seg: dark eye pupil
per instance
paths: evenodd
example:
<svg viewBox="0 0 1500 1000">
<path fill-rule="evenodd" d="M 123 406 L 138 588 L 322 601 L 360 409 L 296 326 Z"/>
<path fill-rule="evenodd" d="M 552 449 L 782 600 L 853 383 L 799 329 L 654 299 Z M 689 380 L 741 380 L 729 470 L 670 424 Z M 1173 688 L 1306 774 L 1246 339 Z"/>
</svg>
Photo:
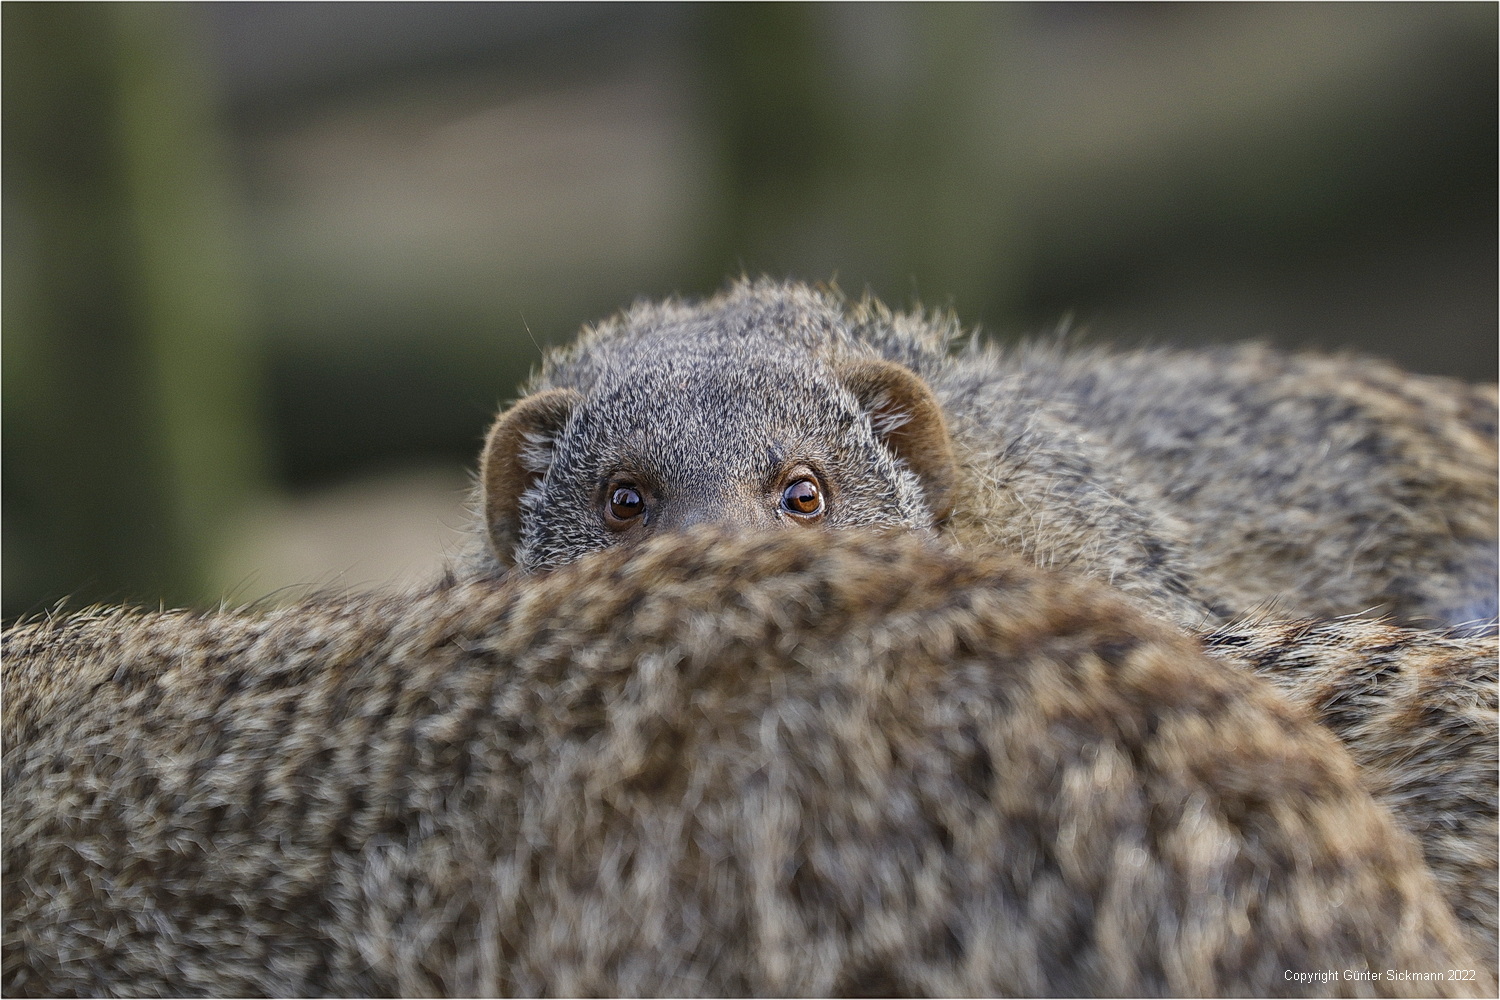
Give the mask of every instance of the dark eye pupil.
<svg viewBox="0 0 1500 1000">
<path fill-rule="evenodd" d="M 638 492 L 628 487 L 622 487 L 614 490 L 611 495 L 611 513 L 618 519 L 627 520 L 635 517 L 640 514 L 643 506 L 642 500 Z"/>
<path fill-rule="evenodd" d="M 821 505 L 819 491 L 816 483 L 807 479 L 802 479 L 787 486 L 783 493 L 783 501 L 787 509 L 796 513 L 807 514 L 817 513 Z"/>
</svg>

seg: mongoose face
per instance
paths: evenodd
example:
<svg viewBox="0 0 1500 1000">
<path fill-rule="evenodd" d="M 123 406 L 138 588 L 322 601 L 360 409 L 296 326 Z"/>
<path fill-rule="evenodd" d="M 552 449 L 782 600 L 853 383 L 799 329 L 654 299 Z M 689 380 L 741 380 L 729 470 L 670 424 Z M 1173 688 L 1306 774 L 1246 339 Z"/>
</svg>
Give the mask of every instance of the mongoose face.
<svg viewBox="0 0 1500 1000">
<path fill-rule="evenodd" d="M 498 420 L 486 446 L 481 480 L 491 550 L 499 564 L 546 570 L 589 552 L 706 522 L 747 530 L 817 530 L 861 526 L 927 530 L 942 516 L 942 486 L 952 458 L 942 417 L 924 381 L 898 364 L 873 358 L 832 362 L 774 341 L 774 330 L 747 346 L 678 331 L 602 343 L 589 352 L 587 371 L 554 370 L 550 387 L 523 400 Z"/>
</svg>

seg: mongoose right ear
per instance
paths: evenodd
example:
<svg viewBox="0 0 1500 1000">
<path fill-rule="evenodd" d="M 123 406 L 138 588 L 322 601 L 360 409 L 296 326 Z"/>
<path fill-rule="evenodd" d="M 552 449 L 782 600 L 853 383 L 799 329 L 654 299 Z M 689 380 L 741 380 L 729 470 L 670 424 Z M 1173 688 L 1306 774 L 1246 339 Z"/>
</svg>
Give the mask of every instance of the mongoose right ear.
<svg viewBox="0 0 1500 1000">
<path fill-rule="evenodd" d="M 489 433 L 481 456 L 480 473 L 483 512 L 490 548 L 501 567 L 511 566 L 520 533 L 521 498 L 526 491 L 538 483 L 551 465 L 553 444 L 573 411 L 582 401 L 582 396 L 572 389 L 553 389 L 525 398 L 499 416 Z"/>
<path fill-rule="evenodd" d="M 877 437 L 919 477 L 935 523 L 940 523 L 951 513 L 955 458 L 945 419 L 939 403 L 924 379 L 900 364 L 884 360 L 858 360 L 838 365 L 837 373 L 844 386 L 854 395 L 869 416 Z"/>
</svg>

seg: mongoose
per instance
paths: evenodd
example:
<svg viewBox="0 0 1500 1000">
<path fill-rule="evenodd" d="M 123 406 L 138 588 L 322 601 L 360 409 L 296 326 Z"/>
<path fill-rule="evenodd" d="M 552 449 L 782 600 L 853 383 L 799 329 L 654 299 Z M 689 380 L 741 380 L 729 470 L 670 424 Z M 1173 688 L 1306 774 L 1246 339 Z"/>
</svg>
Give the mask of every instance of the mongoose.
<svg viewBox="0 0 1500 1000">
<path fill-rule="evenodd" d="M 1367 792 L 1352 759 L 1329 733 L 1253 674 L 1203 655 L 1196 642 L 1102 584 L 1039 570 L 1011 553 L 965 558 L 906 532 L 739 533 L 716 525 L 607 549 L 546 574 L 443 582 L 423 593 L 330 597 L 265 612 L 112 612 L 18 626 L 4 636 L 3 987 L 7 995 L 678 995 L 1494 995 L 1490 971 L 1478 966 L 1411 838 Z"/>
<path fill-rule="evenodd" d="M 1468 626 L 1493 634 L 1497 604 L 1497 476 L 1496 387 L 1410 374 L 1378 359 L 1276 351 L 1261 344 L 1198 350 L 1029 350 L 1014 353 L 1011 364 L 1023 370 L 1028 392 L 1066 405 L 1127 465 L 1127 476 L 1148 503 L 1164 505 L 1188 525 L 1187 543 L 1219 593 L 1240 611 L 1277 597 L 1294 616 L 1322 617 L 1374 611 L 1425 627 Z"/>
<path fill-rule="evenodd" d="M 742 281 L 708 302 L 640 303 L 547 356 L 518 403 L 496 420 L 483 451 L 477 504 L 489 553 L 477 565 L 545 569 L 607 545 L 700 521 L 791 528 L 867 525 L 937 532 L 962 548 L 988 544 L 1108 582 L 1183 625 L 1199 626 L 1275 604 L 1284 618 L 1379 611 L 1405 621 L 1452 625 L 1495 618 L 1496 479 L 1495 392 L 1441 379 L 1409 377 L 1375 360 L 1283 354 L 1265 348 L 1119 353 L 1046 344 L 1005 351 L 968 342 L 953 317 L 893 313 L 872 299 L 851 305 L 833 291 L 767 281 Z"/>
<path fill-rule="evenodd" d="M 1476 935 L 1477 953 L 1493 962 L 1500 953 L 1500 877 L 1500 825 L 1497 821 L 1497 783 L 1500 779 L 1500 707 L 1497 703 L 1497 645 L 1495 637 L 1461 637 L 1361 620 L 1237 623 L 1223 625 L 1202 638 L 1207 651 L 1262 675 L 1329 729 L 1348 747 L 1375 799 L 1390 808 L 1404 827 L 1416 835 L 1428 864 L 1461 922 Z"/>
</svg>

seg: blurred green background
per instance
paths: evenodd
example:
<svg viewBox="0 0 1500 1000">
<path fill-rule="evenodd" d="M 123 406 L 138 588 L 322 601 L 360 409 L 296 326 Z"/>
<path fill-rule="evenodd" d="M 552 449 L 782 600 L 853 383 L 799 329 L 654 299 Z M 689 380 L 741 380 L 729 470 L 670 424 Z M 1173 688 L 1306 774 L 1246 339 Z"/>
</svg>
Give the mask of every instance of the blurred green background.
<svg viewBox="0 0 1500 1000">
<path fill-rule="evenodd" d="M 1477 4 L 995 5 L 7 4 L 3 16 L 3 613 L 9 619 L 69 602 L 205 603 L 427 575 L 457 543 L 467 474 L 486 423 L 549 344 L 639 296 L 710 293 L 740 271 L 828 280 L 901 304 L 949 305 L 1002 340 L 1070 324 L 1097 339 L 1193 343 L 1252 337 L 1385 354 L 1411 369 L 1490 381 L 1497 369 L 1497 5 Z"/>
</svg>

